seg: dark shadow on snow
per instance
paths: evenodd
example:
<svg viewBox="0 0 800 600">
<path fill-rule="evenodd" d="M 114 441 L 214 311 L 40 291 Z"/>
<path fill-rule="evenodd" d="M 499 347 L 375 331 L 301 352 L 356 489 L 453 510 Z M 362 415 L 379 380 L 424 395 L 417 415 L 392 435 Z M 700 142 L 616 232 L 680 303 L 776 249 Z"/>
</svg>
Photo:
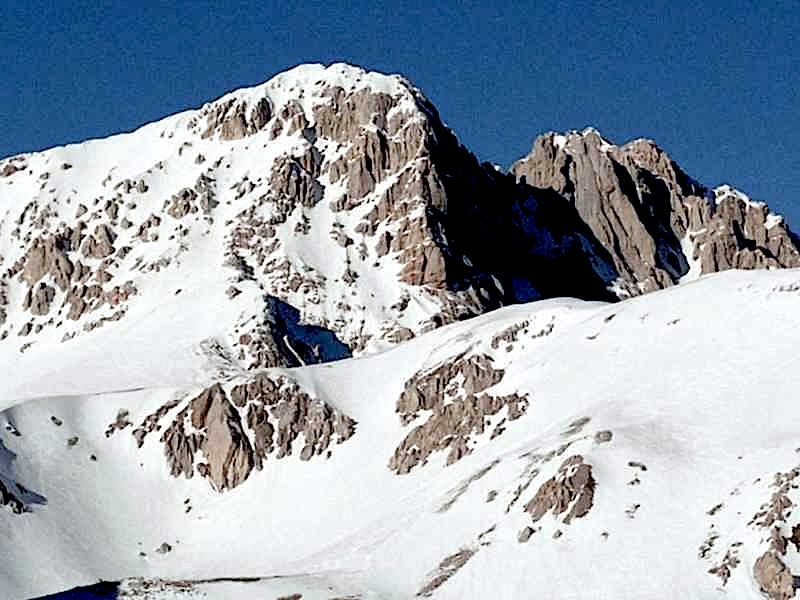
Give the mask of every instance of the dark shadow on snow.
<svg viewBox="0 0 800 600">
<path fill-rule="evenodd" d="M 118 594 L 119 582 L 101 582 L 94 585 L 74 588 L 70 590 L 50 595 L 38 597 L 30 600 L 113 600 L 118 598 Z"/>
</svg>

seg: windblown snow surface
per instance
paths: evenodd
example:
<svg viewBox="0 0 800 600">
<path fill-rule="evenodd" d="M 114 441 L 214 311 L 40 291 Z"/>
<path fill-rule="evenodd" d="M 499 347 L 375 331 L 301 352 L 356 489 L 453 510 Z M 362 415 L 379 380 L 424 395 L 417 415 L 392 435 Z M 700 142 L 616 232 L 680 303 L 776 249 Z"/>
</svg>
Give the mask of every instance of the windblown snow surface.
<svg viewBox="0 0 800 600">
<path fill-rule="evenodd" d="M 355 434 L 323 460 L 270 459 L 243 484 L 219 494 L 202 477 L 172 478 L 155 433 L 139 449 L 130 429 L 104 434 L 123 408 L 134 425 L 171 398 L 201 390 L 209 381 L 208 326 L 169 318 L 113 323 L 105 328 L 116 350 L 82 346 L 62 370 L 64 346 L 42 343 L 21 358 L 5 347 L 0 362 L 4 404 L 0 477 L 20 484 L 27 493 L 27 512 L 0 511 L 0 598 L 32 598 L 103 580 L 121 582 L 111 597 L 160 599 L 507 598 L 761 598 L 753 567 L 778 536 L 791 537 L 797 484 L 784 487 L 780 510 L 772 510 L 780 486 L 800 465 L 797 407 L 800 275 L 797 271 L 730 272 L 615 304 L 552 300 L 510 307 L 439 329 L 374 356 L 279 371 L 357 422 Z M 387 466 L 402 440 L 430 414 L 422 408 L 403 425 L 395 407 L 408 381 L 443 364 L 484 355 L 502 376 L 486 392 L 498 397 L 516 393 L 527 398 L 526 410 L 513 420 L 502 410 L 487 420 L 485 431 L 468 437 L 468 452 L 447 466 L 447 452 L 437 451 L 403 475 Z M 548 482 L 566 484 L 563 508 L 545 505 L 535 521 L 536 499 L 546 496 Z M 568 493 L 581 464 L 591 466 L 590 482 L 579 482 L 590 503 Z M 797 548 L 788 542 L 780 560 L 792 573 L 800 571 Z M 455 376 L 447 396 L 457 402 L 463 381 Z M 217 369 L 217 380 L 239 375 Z"/>
</svg>

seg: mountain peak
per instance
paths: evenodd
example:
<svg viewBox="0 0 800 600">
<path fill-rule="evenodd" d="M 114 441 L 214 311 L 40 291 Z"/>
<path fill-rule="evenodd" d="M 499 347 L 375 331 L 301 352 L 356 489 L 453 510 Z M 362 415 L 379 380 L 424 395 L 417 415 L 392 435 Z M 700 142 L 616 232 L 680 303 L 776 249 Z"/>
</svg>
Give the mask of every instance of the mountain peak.
<svg viewBox="0 0 800 600">
<path fill-rule="evenodd" d="M 232 96 L 239 97 L 254 96 L 259 98 L 266 93 L 282 90 L 296 96 L 335 87 L 339 87 L 350 93 L 365 89 L 396 96 L 412 86 L 403 76 L 395 74 L 385 74 L 347 63 L 332 63 L 327 65 L 319 63 L 304 63 L 281 72 L 264 82 L 254 86 L 236 89 L 219 98 L 215 102 L 228 100 Z"/>
<path fill-rule="evenodd" d="M 261 84 L 252 87 L 237 89 L 203 106 L 189 124 L 193 126 L 205 116 L 207 122 L 201 132 L 205 138 L 218 132 L 223 140 L 237 139 L 253 133 L 266 126 L 272 117 L 280 114 L 298 116 L 308 123 L 315 121 L 314 112 L 321 106 L 335 102 L 334 97 L 338 95 L 360 97 L 374 96 L 390 98 L 399 110 L 413 110 L 418 101 L 425 102 L 420 92 L 411 86 L 408 81 L 397 75 L 386 75 L 343 63 L 335 63 L 328 66 L 320 64 L 303 64 L 281 73 Z"/>
<path fill-rule="evenodd" d="M 616 146 L 604 137 L 599 130 L 590 126 L 580 130 L 571 130 L 564 132 L 551 131 L 540 135 L 534 140 L 533 147 L 535 149 L 537 145 L 548 144 L 559 150 L 564 150 L 568 144 L 584 144 L 588 143 L 606 151 L 616 148 Z"/>
<path fill-rule="evenodd" d="M 511 172 L 537 188 L 551 189 L 570 200 L 605 249 L 610 253 L 617 276 L 611 287 L 623 297 L 671 286 L 701 273 L 709 273 L 729 268 L 782 267 L 800 266 L 800 254 L 796 240 L 780 218 L 734 189 L 724 186 L 712 192 L 689 176 L 653 140 L 637 139 L 618 146 L 605 139 L 592 127 L 581 132 L 551 133 L 536 138 L 531 153 L 512 166 Z M 718 210 L 718 205 L 725 205 L 726 210 Z"/>
<path fill-rule="evenodd" d="M 667 287 L 694 275 L 732 268 L 792 266 L 798 263 L 796 242 L 781 219 L 739 193 L 720 188 L 709 203 L 708 190 L 686 175 L 653 141 L 639 139 L 617 147 L 593 128 L 538 136 L 530 155 L 514 165 L 511 176 L 481 164 L 440 121 L 435 108 L 405 78 L 340 63 L 300 65 L 256 86 L 233 91 L 207 104 L 125 134 L 0 161 L 0 195 L 11 199 L 3 204 L 2 239 L 14 241 L 0 255 L 3 273 L 0 307 L 0 332 L 28 353 L 44 340 L 65 343 L 158 302 L 165 280 L 189 276 L 239 311 L 221 334 L 245 366 L 263 366 L 322 360 L 343 355 L 339 343 L 355 354 L 379 350 L 440 325 L 510 303 L 563 295 L 607 300 Z M 327 331 L 330 348 L 299 347 L 301 338 L 323 339 L 300 324 Z M 197 261 L 214 266 L 196 270 Z"/>
</svg>

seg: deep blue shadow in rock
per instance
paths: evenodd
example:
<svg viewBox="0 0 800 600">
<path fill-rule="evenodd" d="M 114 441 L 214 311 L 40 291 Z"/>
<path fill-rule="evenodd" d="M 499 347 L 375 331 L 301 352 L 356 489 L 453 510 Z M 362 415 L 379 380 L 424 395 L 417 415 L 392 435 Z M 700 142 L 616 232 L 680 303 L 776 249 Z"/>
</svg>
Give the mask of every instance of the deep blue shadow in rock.
<svg viewBox="0 0 800 600">
<path fill-rule="evenodd" d="M 301 323 L 299 310 L 293 306 L 273 296 L 266 296 L 267 303 L 275 341 L 287 357 L 299 358 L 302 363 L 311 364 L 333 361 L 353 357 L 350 348 L 339 339 L 334 332 L 323 327 Z"/>
<path fill-rule="evenodd" d="M 102 582 L 89 586 L 74 588 L 70 590 L 46 596 L 39 597 L 31 600 L 114 600 L 118 598 L 118 594 L 119 582 Z"/>
<path fill-rule="evenodd" d="M 0 505 L 8 505 L 15 513 L 32 512 L 32 505 L 40 505 L 47 504 L 47 498 L 27 488 L 16 481 L 13 476 L 14 472 L 13 464 L 17 455 L 6 447 L 1 437 L 0 439 Z M 14 409 L 10 409 L 3 414 L 9 415 Z"/>
</svg>

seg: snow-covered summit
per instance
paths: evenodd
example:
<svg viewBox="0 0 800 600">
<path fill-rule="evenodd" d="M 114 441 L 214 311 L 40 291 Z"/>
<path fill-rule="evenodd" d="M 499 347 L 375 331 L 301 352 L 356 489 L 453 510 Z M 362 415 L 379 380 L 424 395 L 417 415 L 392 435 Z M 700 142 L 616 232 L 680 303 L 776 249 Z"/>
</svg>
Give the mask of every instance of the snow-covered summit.
<svg viewBox="0 0 800 600">
<path fill-rule="evenodd" d="M 746 206 L 760 209 L 765 207 L 767 203 L 754 201 L 747 195 L 741 191 L 727 184 L 724 184 L 713 189 L 714 200 L 717 205 L 722 203 L 727 199 L 731 199 L 737 202 L 744 203 Z"/>
<path fill-rule="evenodd" d="M 602 135 L 599 130 L 592 126 L 588 126 L 582 130 L 570 130 L 564 133 L 553 131 L 548 132 L 541 136 L 551 141 L 551 142 L 558 150 L 565 150 L 567 145 L 575 143 L 580 144 L 585 142 L 587 138 L 599 143 L 599 147 L 604 151 L 609 151 L 617 147 Z"/>
<path fill-rule="evenodd" d="M 253 86 L 234 90 L 210 103 L 226 102 L 232 99 L 247 101 L 256 101 L 267 95 L 271 98 L 275 106 L 282 106 L 286 101 L 300 98 L 304 99 L 322 95 L 327 90 L 338 87 L 349 93 L 355 93 L 366 90 L 391 96 L 400 96 L 412 91 L 418 92 L 407 79 L 400 75 L 388 75 L 372 71 L 368 71 L 361 67 L 345 63 L 335 63 L 328 65 L 316 63 L 298 65 L 280 73 L 263 83 Z"/>
<path fill-rule="evenodd" d="M 474 288 L 456 292 L 445 287 L 443 259 L 427 211 L 444 208 L 447 194 L 430 156 L 437 128 L 447 133 L 424 97 L 400 77 L 369 73 L 353 66 L 302 65 L 253 88 L 235 91 L 201 107 L 143 127 L 135 132 L 9 159 L 0 163 L 1 225 L 0 336 L 20 339 L 16 349 L 26 351 L 39 343 L 62 343 L 152 306 L 176 303 L 188 311 L 193 303 L 213 298 L 214 305 L 230 304 L 225 344 L 254 365 L 326 359 L 325 349 L 291 350 L 281 340 L 301 332 L 291 322 L 326 329 L 353 352 L 380 348 L 462 314 L 479 312 L 487 292 Z M 471 157 L 463 150 L 454 163 Z M 465 163 L 464 170 L 481 168 Z"/>
<path fill-rule="evenodd" d="M 17 354 L 94 335 L 99 328 L 114 328 L 164 305 L 189 314 L 210 303 L 223 349 L 247 367 L 316 362 L 377 351 L 441 325 L 517 301 L 562 295 L 606 299 L 613 275 L 599 245 L 569 207 L 550 197 L 537 198 L 529 188 L 477 160 L 441 122 L 434 107 L 404 79 L 338 65 L 303 65 L 252 88 L 234 91 L 200 107 L 145 126 L 135 132 L 12 158 L 0 162 L 0 335 Z"/>
</svg>

